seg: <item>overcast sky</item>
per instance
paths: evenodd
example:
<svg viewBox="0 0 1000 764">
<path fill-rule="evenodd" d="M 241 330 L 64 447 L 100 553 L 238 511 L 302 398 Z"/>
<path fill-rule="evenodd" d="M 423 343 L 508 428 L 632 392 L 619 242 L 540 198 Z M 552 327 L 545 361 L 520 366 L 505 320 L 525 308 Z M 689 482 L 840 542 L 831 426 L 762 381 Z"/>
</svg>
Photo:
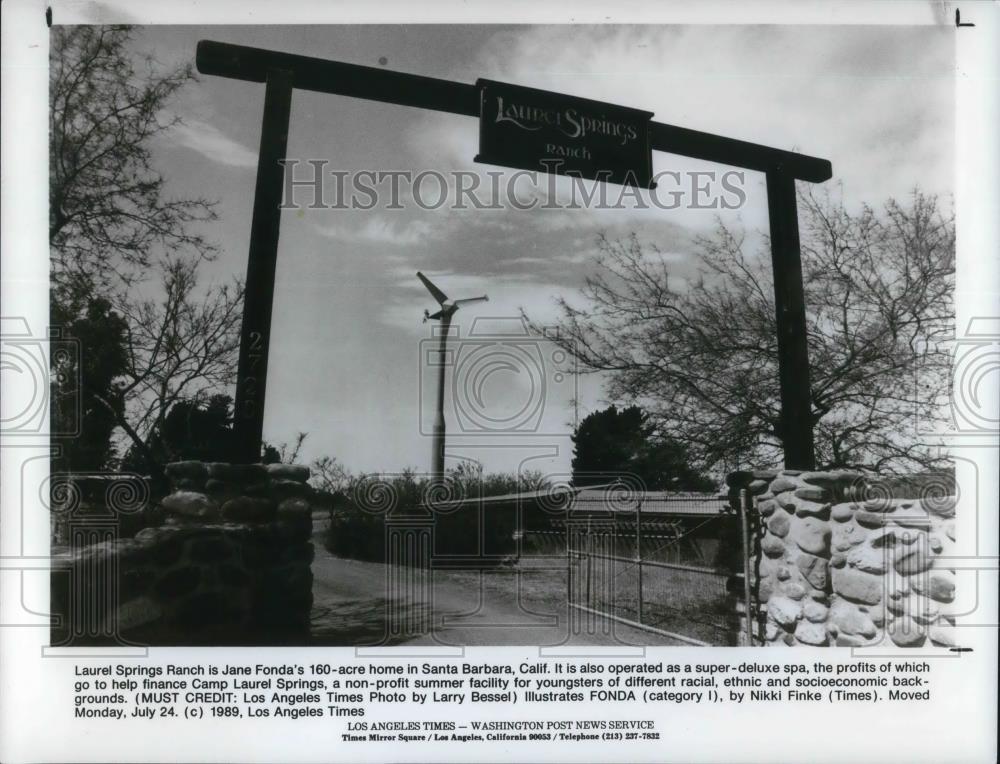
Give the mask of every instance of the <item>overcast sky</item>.
<svg viewBox="0 0 1000 764">
<path fill-rule="evenodd" d="M 213 39 L 472 83 L 481 76 L 651 110 L 656 120 L 828 158 L 849 205 L 906 196 L 914 186 L 948 196 L 953 186 L 953 29 L 930 27 L 654 27 L 343 26 L 339 27 L 147 27 L 136 38 L 137 53 L 151 52 L 164 66 L 193 61 L 198 39 Z M 516 316 L 519 305 L 543 322 L 554 317 L 552 298 L 579 290 L 601 230 L 614 237 L 634 231 L 667 253 L 679 278 L 691 270 L 690 236 L 713 225 L 716 212 L 696 210 L 566 211 L 427 211 L 404 209 L 286 211 L 282 220 L 264 436 L 276 444 L 308 431 L 303 459 L 332 455 L 354 470 L 429 469 L 430 443 L 426 433 L 433 381 L 421 359 L 421 343 L 430 340 L 433 323 L 421 324 L 422 311 L 435 304 L 413 275 L 419 269 L 431 275 L 450 297 L 490 294 L 490 303 L 461 310 L 455 319 L 462 338 L 512 331 L 506 320 L 471 321 Z M 174 103 L 186 124 L 156 144 L 155 161 L 169 179 L 169 193 L 218 198 L 220 220 L 209 232 L 223 252 L 205 276 L 217 280 L 245 272 L 264 87 L 204 75 Z M 509 357 L 458 412 L 448 403 L 449 449 L 481 460 L 489 471 L 525 466 L 561 474 L 569 469 L 571 422 L 605 403 L 598 378 L 577 381 L 561 373 L 549 347 L 516 346 L 544 369 L 536 376 Z M 327 160 L 339 170 L 497 170 L 473 163 L 479 137 L 475 119 L 299 91 L 293 96 L 289 157 Z M 746 173 L 747 205 L 723 214 L 727 222 L 766 230 L 762 176 Z M 460 429 L 487 429 L 486 417 L 540 427 L 537 436 L 458 437 Z M 726 169 L 656 153 L 653 170 Z M 489 364 L 468 362 L 465 376 L 484 372 Z M 461 345 L 471 360 L 483 345 Z"/>
</svg>

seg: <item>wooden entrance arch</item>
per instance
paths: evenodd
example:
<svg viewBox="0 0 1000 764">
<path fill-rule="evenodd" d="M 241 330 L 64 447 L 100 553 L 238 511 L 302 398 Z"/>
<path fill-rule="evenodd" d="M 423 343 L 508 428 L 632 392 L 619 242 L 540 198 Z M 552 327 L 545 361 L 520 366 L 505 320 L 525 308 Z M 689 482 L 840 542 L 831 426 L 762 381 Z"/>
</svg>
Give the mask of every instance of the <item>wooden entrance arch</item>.
<svg viewBox="0 0 1000 764">
<path fill-rule="evenodd" d="M 296 88 L 480 118 L 481 90 L 470 84 L 237 45 L 204 40 L 197 45 L 197 68 L 200 73 L 266 84 L 265 101 L 254 200 L 235 407 L 235 461 L 259 462 L 283 183 L 292 90 Z M 781 404 L 781 426 L 786 468 L 811 469 L 815 466 L 806 327 L 795 181 L 824 182 L 833 175 L 830 161 L 658 122 L 648 123 L 651 149 L 765 173 L 766 181 L 775 294 Z"/>
</svg>

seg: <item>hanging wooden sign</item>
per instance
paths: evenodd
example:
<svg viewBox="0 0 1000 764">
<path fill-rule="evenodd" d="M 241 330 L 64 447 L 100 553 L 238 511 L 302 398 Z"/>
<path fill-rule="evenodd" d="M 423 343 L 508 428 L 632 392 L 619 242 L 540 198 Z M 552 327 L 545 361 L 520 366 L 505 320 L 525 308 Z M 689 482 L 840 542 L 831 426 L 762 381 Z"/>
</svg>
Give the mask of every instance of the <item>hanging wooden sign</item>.
<svg viewBox="0 0 1000 764">
<path fill-rule="evenodd" d="M 649 131 L 653 113 L 592 100 L 489 80 L 481 79 L 476 82 L 480 93 L 480 141 L 477 162 L 535 171 L 549 172 L 644 188 L 652 188 L 652 154 Z"/>
</svg>

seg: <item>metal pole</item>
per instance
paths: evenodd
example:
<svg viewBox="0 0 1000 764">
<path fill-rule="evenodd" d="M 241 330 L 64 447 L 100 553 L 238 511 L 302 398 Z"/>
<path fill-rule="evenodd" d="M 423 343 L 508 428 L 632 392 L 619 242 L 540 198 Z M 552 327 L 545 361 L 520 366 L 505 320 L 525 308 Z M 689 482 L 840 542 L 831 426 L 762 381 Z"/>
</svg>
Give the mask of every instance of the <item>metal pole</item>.
<svg viewBox="0 0 1000 764">
<path fill-rule="evenodd" d="M 591 597 L 592 589 L 592 576 L 593 544 L 593 538 L 591 531 L 590 519 L 588 517 L 587 530 L 587 559 L 586 588 L 585 595 L 588 608 L 592 605 Z"/>
<path fill-rule="evenodd" d="M 766 173 L 770 233 L 774 284 L 781 404 L 780 418 L 785 467 L 789 469 L 815 469 L 815 464 L 806 320 L 795 185 L 795 177 L 779 167 Z"/>
<path fill-rule="evenodd" d="M 587 613 L 593 617 L 603 618 L 635 628 L 668 637 L 686 644 L 709 647 L 714 646 L 712 643 L 691 638 L 677 633 L 664 630 L 610 613 L 580 605 L 571 602 L 570 607 L 575 610 Z"/>
<path fill-rule="evenodd" d="M 745 617 L 747 646 L 753 646 L 753 610 L 751 600 L 750 569 L 750 562 L 751 556 L 749 542 L 748 514 L 752 499 L 749 489 L 744 489 L 741 493 L 740 512 L 743 559 L 744 585 L 744 613 Z"/>
<path fill-rule="evenodd" d="M 566 543 L 566 556 L 567 574 L 567 603 L 572 604 L 574 600 L 573 593 L 573 565 L 574 563 L 572 529 L 567 521 L 565 545 Z"/>
<path fill-rule="evenodd" d="M 239 356 L 234 418 L 233 462 L 252 463 L 260 461 L 269 346 L 283 186 L 283 167 L 280 161 L 286 158 L 291 98 L 293 87 L 291 74 L 283 71 L 270 71 L 267 75 L 264 108 L 252 219 Z"/>
<path fill-rule="evenodd" d="M 638 622 L 642 623 L 644 606 L 643 597 L 643 573 L 641 549 L 641 533 L 640 528 L 642 499 L 636 501 L 635 524 L 635 533 L 637 576 L 638 600 L 637 612 L 638 614 Z"/>
<path fill-rule="evenodd" d="M 444 480 L 445 438 L 446 428 L 444 414 L 444 407 L 446 368 L 446 356 L 447 340 L 450 328 L 451 314 L 446 313 L 441 317 L 438 368 L 438 384 L 435 417 L 433 426 L 432 461 L 432 478 L 436 483 Z"/>
<path fill-rule="evenodd" d="M 586 583 L 585 599 L 589 607 L 592 599 L 592 562 L 593 558 L 591 554 L 587 553 L 587 560 Z"/>
</svg>

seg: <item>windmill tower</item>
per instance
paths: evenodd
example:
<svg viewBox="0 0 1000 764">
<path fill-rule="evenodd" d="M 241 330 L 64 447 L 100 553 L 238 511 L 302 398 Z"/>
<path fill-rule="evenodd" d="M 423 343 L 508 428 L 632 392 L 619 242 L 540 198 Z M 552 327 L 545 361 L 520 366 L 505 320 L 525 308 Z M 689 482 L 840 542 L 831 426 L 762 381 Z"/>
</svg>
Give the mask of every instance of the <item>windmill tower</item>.
<svg viewBox="0 0 1000 764">
<path fill-rule="evenodd" d="M 438 385 L 432 443 L 432 473 L 434 481 L 442 481 L 444 474 L 445 437 L 444 401 L 445 383 L 445 365 L 447 342 L 452 318 L 461 305 L 479 302 L 488 301 L 488 296 L 451 300 L 442 291 L 420 272 L 417 272 L 417 276 L 439 304 L 439 310 L 433 314 L 425 309 L 424 320 L 439 320 L 441 324 L 440 329 L 440 339 L 438 373 Z"/>
</svg>

